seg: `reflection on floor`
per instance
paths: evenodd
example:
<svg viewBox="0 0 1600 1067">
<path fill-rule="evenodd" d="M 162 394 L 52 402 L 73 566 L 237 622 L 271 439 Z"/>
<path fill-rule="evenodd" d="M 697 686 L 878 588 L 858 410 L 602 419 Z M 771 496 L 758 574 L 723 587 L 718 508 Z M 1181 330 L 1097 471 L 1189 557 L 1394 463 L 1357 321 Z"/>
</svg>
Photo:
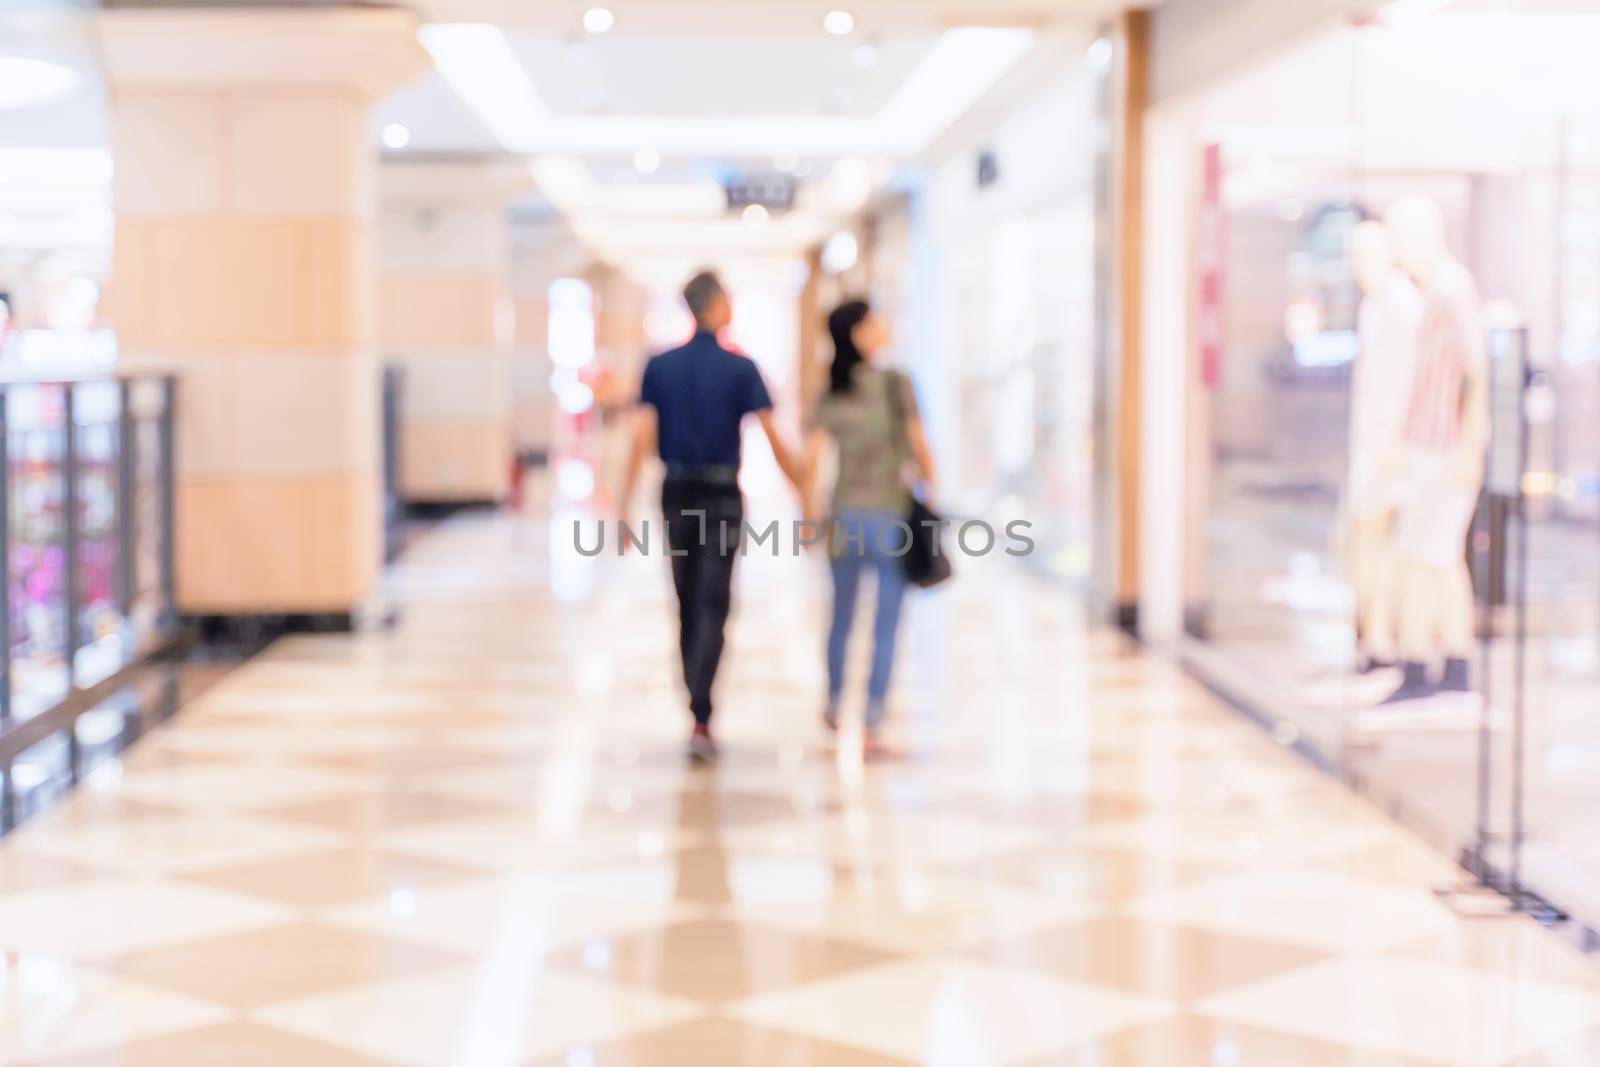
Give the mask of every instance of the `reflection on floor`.
<svg viewBox="0 0 1600 1067">
<path fill-rule="evenodd" d="M 1398 672 L 1354 675 L 1353 599 L 1334 550 L 1339 519 L 1333 489 L 1292 493 L 1284 487 L 1317 481 L 1300 468 L 1234 459 L 1218 474 L 1210 537 L 1209 641 L 1193 658 L 1239 699 L 1291 724 L 1322 756 L 1406 808 L 1410 822 L 1456 854 L 1477 845 L 1478 716 L 1470 712 L 1401 715 L 1367 711 L 1399 684 Z M 1526 648 L 1523 877 L 1535 890 L 1595 929 L 1600 929 L 1600 836 L 1593 831 L 1600 801 L 1600 641 L 1600 578 L 1595 525 L 1550 516 L 1548 502 L 1535 506 L 1530 532 L 1529 627 Z M 1512 608 L 1500 608 L 1491 654 L 1474 658 L 1474 685 L 1482 685 L 1488 662 L 1495 720 L 1503 729 L 1492 747 L 1492 814 L 1495 825 L 1509 825 L 1512 809 L 1509 723 L 1516 693 Z M 1503 871 L 1511 867 L 1504 842 L 1491 842 L 1490 861 Z"/>
<path fill-rule="evenodd" d="M 1548 933 L 1518 920 L 1466 923 L 1436 903 L 1428 888 L 1451 874 L 1434 854 L 1223 710 L 1172 668 L 1085 628 L 1060 593 L 1011 568 L 968 566 L 953 590 L 913 605 L 894 739 L 904 758 L 866 768 L 826 747 L 816 720 L 821 593 L 817 560 L 749 558 L 720 713 L 726 759 L 712 772 L 684 766 L 662 559 L 577 560 L 547 523 L 471 516 L 448 523 L 413 549 L 391 582 L 405 619 L 392 633 L 288 639 L 226 679 L 61 806 L 30 821 L 0 846 L 0 1065 L 549 1067 L 950 1064 L 1367 1067 L 1592 1065 L 1600 1056 L 1600 971 Z"/>
</svg>

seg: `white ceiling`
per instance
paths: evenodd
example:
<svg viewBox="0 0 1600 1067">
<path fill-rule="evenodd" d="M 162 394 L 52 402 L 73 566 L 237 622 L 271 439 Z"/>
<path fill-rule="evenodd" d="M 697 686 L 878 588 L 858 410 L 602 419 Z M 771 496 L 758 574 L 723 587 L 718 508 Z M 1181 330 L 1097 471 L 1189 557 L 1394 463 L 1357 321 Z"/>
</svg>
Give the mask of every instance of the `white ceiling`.
<svg viewBox="0 0 1600 1067">
<path fill-rule="evenodd" d="M 791 252 L 818 239 L 858 210 L 902 161 L 924 150 L 978 101 L 1001 98 L 1024 57 L 1069 40 L 1058 61 L 1080 62 L 1087 28 L 1111 0 L 413 0 L 412 7 L 431 25 L 485 24 L 502 38 L 508 73 L 519 82 L 499 115 L 485 119 L 483 103 L 436 69 L 378 103 L 371 136 L 392 122 L 407 126 L 411 140 L 395 159 L 525 157 L 551 202 L 613 259 L 686 239 L 720 246 Z M 79 71 L 79 91 L 58 103 L 0 111 L 0 148 L 106 151 L 105 101 L 93 44 L 92 11 L 76 0 L 29 0 L 26 18 L 0 10 L 0 53 L 51 59 Z M 74 242 L 103 243 L 109 239 L 108 190 L 29 187 L 28 208 L 20 208 L 19 184 L 0 178 L 0 242 L 27 238 L 48 247 L 53 217 Z M 766 226 L 747 226 L 729 215 L 718 189 L 733 174 L 769 172 L 779 166 L 791 170 L 802 185 L 797 211 Z M 582 13 L 602 1 L 615 13 L 615 27 L 603 36 L 583 33 Z M 837 37 L 822 30 L 822 15 L 840 5 L 856 17 L 855 32 Z M 662 163 L 653 174 L 634 170 L 634 151 L 658 151 Z"/>
<path fill-rule="evenodd" d="M 510 29 L 562 34 L 580 32 L 584 10 L 598 4 L 615 13 L 615 32 L 680 33 L 757 33 L 808 34 L 818 30 L 822 16 L 834 7 L 850 10 L 861 33 L 931 31 L 962 25 L 1019 25 L 1039 27 L 1067 18 L 1093 18 L 1130 5 L 1116 0 L 414 0 L 410 5 L 431 22 L 488 22 Z"/>
<path fill-rule="evenodd" d="M 525 156 L 533 163 L 541 191 L 598 253 L 618 263 L 687 243 L 712 248 L 795 253 L 827 236 L 861 209 L 901 163 L 919 156 L 978 102 L 1000 95 L 1028 57 L 1049 54 L 1051 64 L 1082 63 L 1091 25 L 1082 5 L 1053 0 L 987 0 L 980 6 L 872 0 L 850 6 L 858 21 L 851 34 L 827 34 L 822 24 L 830 2 L 696 0 L 692 3 L 611 3 L 616 23 L 608 33 L 587 35 L 581 28 L 582 3 L 502 6 L 493 0 L 439 0 L 421 5 L 432 21 L 422 32 L 437 69 L 380 104 L 374 126 L 405 125 L 411 140 L 394 158 L 468 154 Z M 794 211 L 753 226 L 730 213 L 720 188 L 730 177 L 786 170 L 800 182 Z M 633 166 L 640 149 L 659 162 L 655 170 Z M 497 26 L 471 20 L 503 17 Z"/>
<path fill-rule="evenodd" d="M 1600 55 L 1600 4 L 1587 0 L 1587 13 L 1548 12 L 1551 2 L 1534 3 L 1532 13 L 1454 8 L 1434 15 L 1324 34 L 1227 83 L 1197 104 L 1204 136 L 1222 144 L 1235 162 L 1259 169 L 1291 167 L 1346 171 L 1358 179 L 1364 171 L 1512 172 L 1554 169 L 1564 159 L 1569 167 L 1600 167 L 1600 80 L 1594 76 L 1595 56 Z"/>
<path fill-rule="evenodd" d="M 855 51 L 868 37 L 833 38 L 817 29 L 804 33 L 729 29 L 717 31 L 633 32 L 614 31 L 599 37 L 577 38 L 515 30 L 507 36 L 551 112 L 568 115 L 601 114 L 660 116 L 720 115 L 728 117 L 830 115 L 870 116 L 878 113 L 939 39 L 936 30 L 899 31 L 875 42 L 876 65 L 865 69 L 854 62 Z"/>
</svg>

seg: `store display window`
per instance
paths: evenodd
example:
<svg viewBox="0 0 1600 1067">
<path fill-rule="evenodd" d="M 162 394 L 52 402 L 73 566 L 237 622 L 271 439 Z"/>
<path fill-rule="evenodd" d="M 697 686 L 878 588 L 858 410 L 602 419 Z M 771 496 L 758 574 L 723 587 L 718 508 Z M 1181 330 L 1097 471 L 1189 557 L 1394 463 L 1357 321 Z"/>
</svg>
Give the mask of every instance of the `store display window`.
<svg viewBox="0 0 1600 1067">
<path fill-rule="evenodd" d="M 1281 722 L 1279 734 L 1404 805 L 1418 829 L 1463 855 L 1485 842 L 1501 868 L 1516 836 L 1522 876 L 1565 906 L 1600 914 L 1600 837 L 1592 817 L 1600 791 L 1600 307 L 1600 86 L 1591 75 L 1600 40 L 1600 14 L 1543 4 L 1458 4 L 1398 5 L 1285 50 L 1183 105 L 1181 125 L 1196 181 L 1182 189 L 1192 224 L 1188 307 L 1168 309 L 1190 321 L 1190 426 L 1184 615 L 1192 657 Z M 1487 738 L 1493 833 L 1484 838 L 1478 756 Z M 1523 803 L 1510 795 L 1520 773 Z"/>
</svg>

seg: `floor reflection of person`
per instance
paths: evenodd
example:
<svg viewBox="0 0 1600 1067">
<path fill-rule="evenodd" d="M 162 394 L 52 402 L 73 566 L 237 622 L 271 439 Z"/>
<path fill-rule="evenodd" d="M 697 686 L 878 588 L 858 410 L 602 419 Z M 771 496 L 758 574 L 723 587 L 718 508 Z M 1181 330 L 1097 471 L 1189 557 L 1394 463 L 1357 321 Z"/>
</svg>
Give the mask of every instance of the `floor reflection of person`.
<svg viewBox="0 0 1600 1067">
<path fill-rule="evenodd" d="M 801 477 L 798 462 L 778 431 L 768 390 L 754 361 L 723 346 L 717 336 L 732 321 L 731 301 L 716 274 L 706 271 L 689 280 L 683 295 L 697 327 L 688 343 L 652 358 L 644 370 L 619 507 L 624 514 L 647 455 L 656 451 L 666 467 L 661 497 L 674 584 L 679 603 L 680 649 L 683 674 L 695 723 L 689 746 L 690 758 L 700 763 L 714 760 L 718 752 L 710 730 L 713 713 L 712 691 L 724 646 L 724 632 L 731 605 L 733 571 L 743 525 L 743 502 L 738 480 L 741 458 L 741 425 L 748 414 L 757 416 L 783 472 L 798 486 Z"/>
<path fill-rule="evenodd" d="M 934 485 L 934 466 L 914 393 L 907 376 L 877 365 L 893 343 L 889 324 L 861 300 L 840 305 L 829 317 L 828 326 L 835 351 L 828 389 L 815 406 L 810 420 L 803 494 L 809 503 L 828 443 L 838 449 L 838 474 L 832 495 L 830 553 L 833 594 L 832 616 L 827 643 L 828 690 L 823 720 L 830 729 L 837 729 L 845 679 L 845 663 L 862 574 L 869 569 L 875 574 L 876 596 L 872 666 L 867 688 L 865 756 L 882 755 L 880 736 L 894 664 L 896 635 L 906 583 L 902 560 L 910 530 L 904 524 L 912 499 L 905 472 L 914 466 L 930 504 Z"/>
</svg>

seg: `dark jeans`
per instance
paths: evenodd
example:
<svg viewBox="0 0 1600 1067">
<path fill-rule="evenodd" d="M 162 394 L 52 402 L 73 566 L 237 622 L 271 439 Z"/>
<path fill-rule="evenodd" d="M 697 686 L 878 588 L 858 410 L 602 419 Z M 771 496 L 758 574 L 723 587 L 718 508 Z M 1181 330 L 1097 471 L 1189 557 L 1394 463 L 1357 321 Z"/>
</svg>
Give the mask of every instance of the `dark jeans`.
<svg viewBox="0 0 1600 1067">
<path fill-rule="evenodd" d="M 698 724 L 709 724 L 712 714 L 712 690 L 724 645 L 724 631 L 731 605 L 732 578 L 743 520 L 742 498 L 736 485 L 711 483 L 691 478 L 670 477 L 663 483 L 663 505 L 674 583 L 679 603 L 680 641 L 683 673 L 690 699 L 690 708 Z"/>
</svg>

